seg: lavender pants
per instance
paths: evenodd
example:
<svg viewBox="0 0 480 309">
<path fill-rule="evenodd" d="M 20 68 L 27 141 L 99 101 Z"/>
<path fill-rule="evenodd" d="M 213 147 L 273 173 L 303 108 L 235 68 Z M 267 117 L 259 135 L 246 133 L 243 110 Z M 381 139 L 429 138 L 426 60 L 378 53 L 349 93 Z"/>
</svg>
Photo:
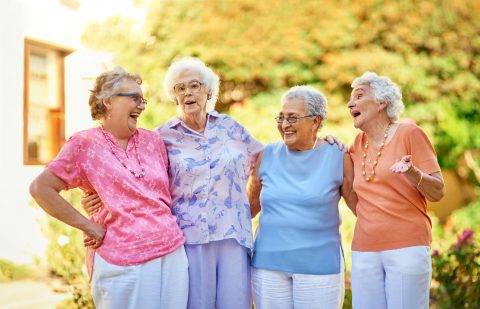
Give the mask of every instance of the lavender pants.
<svg viewBox="0 0 480 309">
<path fill-rule="evenodd" d="M 248 249 L 238 244 L 236 240 L 232 239 L 214 241 L 206 244 L 192 245 L 185 245 L 187 255 L 189 263 L 189 286 L 188 309 L 252 309 L 251 292 L 250 269 L 250 258 Z"/>
</svg>

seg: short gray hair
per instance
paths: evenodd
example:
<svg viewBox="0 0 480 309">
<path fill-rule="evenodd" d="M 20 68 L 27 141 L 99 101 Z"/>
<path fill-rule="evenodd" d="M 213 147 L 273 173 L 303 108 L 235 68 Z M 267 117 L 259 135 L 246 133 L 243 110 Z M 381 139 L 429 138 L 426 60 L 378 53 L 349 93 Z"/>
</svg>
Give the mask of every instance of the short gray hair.
<svg viewBox="0 0 480 309">
<path fill-rule="evenodd" d="M 122 66 L 117 66 L 109 71 L 105 71 L 96 78 L 93 89 L 90 90 L 89 104 L 92 118 L 94 120 L 100 120 L 106 116 L 106 109 L 102 99 L 108 98 L 118 93 L 118 91 L 124 81 L 129 80 L 133 81 L 139 85 L 143 84 L 140 75 L 127 72 Z"/>
<path fill-rule="evenodd" d="M 210 98 L 207 101 L 207 111 L 213 111 L 218 97 L 220 81 L 219 76 L 200 59 L 193 57 L 185 57 L 173 62 L 169 67 L 166 73 L 163 84 L 165 93 L 170 100 L 175 101 L 175 96 L 173 88 L 180 74 L 186 71 L 197 72 L 201 77 L 201 81 L 206 88 Z"/>
<path fill-rule="evenodd" d="M 372 90 L 376 101 L 380 102 L 384 102 L 388 104 L 386 111 L 387 115 L 390 119 L 394 121 L 398 119 L 400 115 L 404 110 L 404 104 L 402 100 L 402 94 L 400 88 L 389 78 L 385 76 L 380 76 L 373 72 L 365 72 L 363 75 L 357 78 L 352 82 L 351 87 L 355 88 L 361 85 L 368 85 Z"/>
<path fill-rule="evenodd" d="M 295 86 L 291 88 L 285 93 L 281 96 L 281 103 L 284 104 L 288 100 L 295 98 L 301 99 L 304 103 L 308 111 L 311 115 L 315 116 L 319 115 L 322 119 L 322 123 L 326 120 L 327 116 L 327 107 L 328 103 L 326 98 L 324 94 L 311 86 L 302 85 L 300 86 Z"/>
</svg>

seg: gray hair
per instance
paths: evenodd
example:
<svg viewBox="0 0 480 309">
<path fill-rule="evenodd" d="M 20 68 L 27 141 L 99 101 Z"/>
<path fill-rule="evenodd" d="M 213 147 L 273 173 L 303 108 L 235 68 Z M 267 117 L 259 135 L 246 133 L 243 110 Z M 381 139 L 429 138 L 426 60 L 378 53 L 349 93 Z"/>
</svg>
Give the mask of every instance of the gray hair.
<svg viewBox="0 0 480 309">
<path fill-rule="evenodd" d="M 133 81 L 139 85 L 143 84 L 140 75 L 130 73 L 120 66 L 117 66 L 109 71 L 105 71 L 96 78 L 93 89 L 90 92 L 89 103 L 91 115 L 93 120 L 101 120 L 106 114 L 106 109 L 102 99 L 108 98 L 118 93 L 118 91 L 124 81 L 129 80 Z"/>
<path fill-rule="evenodd" d="M 281 99 L 282 105 L 288 100 L 295 98 L 300 99 L 304 102 L 305 106 L 310 114 L 314 116 L 319 115 L 322 119 L 322 123 L 326 120 L 327 116 L 327 100 L 324 94 L 313 87 L 304 85 L 299 86 L 295 86 L 291 88 L 285 93 L 282 95 Z"/>
<path fill-rule="evenodd" d="M 180 74 L 186 71 L 199 73 L 202 82 L 206 88 L 210 98 L 208 99 L 206 108 L 207 112 L 214 110 L 216 102 L 218 97 L 220 81 L 219 76 L 200 59 L 193 57 L 185 57 L 173 62 L 168 69 L 165 76 L 163 86 L 164 84 L 164 90 L 167 96 L 170 100 L 175 101 L 175 97 L 173 87 Z"/>
<path fill-rule="evenodd" d="M 404 111 L 404 104 L 402 100 L 402 94 L 400 88 L 389 78 L 385 76 L 380 76 L 373 72 L 365 72 L 363 75 L 357 78 L 352 82 L 351 87 L 355 88 L 361 85 L 367 85 L 371 88 L 376 101 L 381 102 L 385 102 L 387 106 L 386 112 L 388 117 L 393 121 L 397 120 L 402 112 Z"/>
</svg>

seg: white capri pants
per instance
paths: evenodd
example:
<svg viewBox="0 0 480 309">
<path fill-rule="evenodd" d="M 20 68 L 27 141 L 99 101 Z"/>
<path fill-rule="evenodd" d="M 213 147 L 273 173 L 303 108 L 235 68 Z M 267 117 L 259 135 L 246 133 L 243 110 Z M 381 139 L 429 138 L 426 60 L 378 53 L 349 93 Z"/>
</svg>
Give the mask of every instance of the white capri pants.
<svg viewBox="0 0 480 309">
<path fill-rule="evenodd" d="M 298 309 L 316 308 L 329 309 L 342 309 L 345 292 L 344 265 L 343 255 L 341 253 L 341 269 L 339 274 L 325 275 L 314 275 L 290 273 L 252 267 L 252 292 L 256 309 L 289 309 L 293 308 Z"/>
<path fill-rule="evenodd" d="M 99 255 L 95 253 L 93 276 L 92 274 L 91 290 L 95 305 L 97 309 L 113 309 L 162 308 L 177 308 L 181 309 L 187 307 L 188 293 L 188 263 L 184 247 L 184 245 L 168 255 L 147 262 L 143 264 L 131 266 L 120 266 L 111 264 L 107 262 Z"/>
<path fill-rule="evenodd" d="M 352 273 L 351 277 L 352 285 L 352 301 L 354 309 L 429 309 L 429 293 L 432 271 L 431 267 L 430 248 L 427 246 L 414 246 L 405 248 L 375 252 L 366 252 L 352 251 Z"/>
</svg>

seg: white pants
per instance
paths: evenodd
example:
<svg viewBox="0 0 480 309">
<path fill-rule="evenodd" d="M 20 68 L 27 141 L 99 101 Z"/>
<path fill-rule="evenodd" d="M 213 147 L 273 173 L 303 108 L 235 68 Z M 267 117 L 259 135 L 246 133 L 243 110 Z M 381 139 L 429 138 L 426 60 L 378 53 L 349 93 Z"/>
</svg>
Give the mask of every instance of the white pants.
<svg viewBox="0 0 480 309">
<path fill-rule="evenodd" d="M 316 308 L 327 309 L 341 309 L 343 305 L 345 289 L 343 258 L 341 264 L 341 270 L 339 274 L 325 275 L 315 275 L 288 273 L 257 268 L 252 268 L 252 289 L 255 307 L 257 309 L 289 309 L 293 308 L 298 309 Z"/>
<path fill-rule="evenodd" d="M 430 249 L 428 246 L 416 246 L 398 249 L 375 252 L 366 252 L 352 251 L 352 276 L 351 274 L 353 309 L 429 309 L 429 291 L 432 272 L 431 268 Z"/>
<path fill-rule="evenodd" d="M 126 308 L 130 309 L 145 308 L 186 308 L 188 297 L 188 260 L 183 246 L 175 251 L 165 256 L 147 262 L 143 264 L 131 266 L 119 266 L 111 264 L 107 262 L 97 254 L 95 253 L 94 268 L 91 285 L 92 294 L 96 308 L 101 309 L 121 309 Z"/>
</svg>

